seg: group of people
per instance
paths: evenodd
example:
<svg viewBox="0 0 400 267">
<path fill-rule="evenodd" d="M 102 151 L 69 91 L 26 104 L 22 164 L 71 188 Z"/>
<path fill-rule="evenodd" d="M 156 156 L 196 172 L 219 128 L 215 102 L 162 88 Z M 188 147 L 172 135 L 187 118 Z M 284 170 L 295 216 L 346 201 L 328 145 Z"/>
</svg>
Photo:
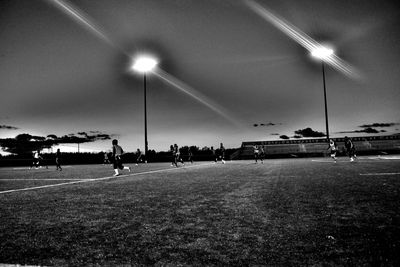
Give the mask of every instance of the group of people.
<svg viewBox="0 0 400 267">
<path fill-rule="evenodd" d="M 175 145 L 170 145 L 170 150 L 172 157 L 172 161 L 171 166 L 175 166 L 178 167 L 178 162 L 180 162 L 183 166 L 185 165 L 182 155 L 181 157 L 181 153 L 177 144 L 173 144 Z M 216 163 L 220 160 L 222 164 L 226 164 L 225 157 L 225 148 L 221 142 L 220 144 L 220 148 L 216 151 L 213 146 L 210 147 L 211 151 L 214 164 L 215 163 Z M 192 163 L 193 163 L 193 153 L 190 147 L 188 149 L 188 161 Z"/>
<path fill-rule="evenodd" d="M 346 153 L 349 157 L 351 162 L 353 162 L 356 158 L 356 150 L 354 144 L 350 138 L 346 136 L 345 135 L 344 142 L 344 146 L 346 150 Z M 264 162 L 265 154 L 264 147 L 260 145 L 254 145 L 253 147 L 255 163 L 259 163 L 258 162 L 259 159 L 263 164 Z M 336 157 L 338 150 L 338 146 L 336 142 L 332 139 L 330 139 L 329 142 L 328 150 L 330 150 L 330 154 L 335 163 L 337 162 L 337 158 Z"/>
<path fill-rule="evenodd" d="M 346 151 L 346 152 L 349 157 L 351 162 L 353 162 L 356 158 L 356 150 L 354 144 L 350 138 L 346 136 L 345 136 L 344 140 L 344 144 Z M 329 149 L 331 153 L 330 153 L 332 158 L 336 164 L 337 160 L 336 155 L 338 151 L 338 146 L 336 142 L 332 139 L 330 139 L 329 142 L 328 151 Z"/>
<path fill-rule="evenodd" d="M 121 157 L 124 153 L 122 147 L 118 144 L 118 140 L 114 139 L 112 142 L 112 151 L 111 155 L 114 172 L 114 176 L 120 175 L 119 170 L 125 170 L 131 171 L 131 168 L 123 165 Z M 172 157 L 171 166 L 174 166 L 178 167 L 178 161 L 184 166 L 185 164 L 180 152 L 178 145 L 175 144 L 170 146 L 170 150 Z M 345 136 L 344 140 L 344 144 L 347 153 L 352 163 L 356 158 L 356 152 L 355 147 L 352 141 L 349 137 Z M 221 142 L 220 144 L 220 148 L 216 151 L 212 145 L 211 150 L 214 163 L 217 163 L 219 159 L 225 165 L 225 148 Z M 265 155 L 265 151 L 263 146 L 254 145 L 253 147 L 255 163 L 259 162 L 264 163 Z M 43 162 L 43 158 L 40 153 L 40 150 L 36 150 L 34 154 L 33 160 L 30 168 L 42 168 L 41 162 Z M 330 150 L 330 154 L 335 163 L 337 162 L 336 155 L 338 151 L 338 144 L 332 139 L 330 138 L 328 150 Z M 56 170 L 62 171 L 61 162 L 61 154 L 60 149 L 57 149 L 55 163 L 56 161 Z M 144 161 L 146 162 L 145 157 L 139 149 L 137 149 L 136 156 L 136 165 Z M 103 164 L 111 164 L 108 153 L 104 153 L 104 160 Z M 188 161 L 193 162 L 193 153 L 189 147 L 188 154 Z M 46 163 L 46 168 L 48 168 Z"/>
<path fill-rule="evenodd" d="M 212 145 L 211 147 L 211 151 L 213 156 L 214 162 L 215 163 L 217 163 L 219 159 L 223 165 L 224 164 L 226 163 L 225 158 L 225 148 L 223 144 L 224 143 L 220 143 L 220 148 L 216 151 Z"/>
<path fill-rule="evenodd" d="M 181 156 L 179 148 L 177 144 L 173 144 L 175 145 L 170 145 L 170 151 L 172 155 L 172 159 L 171 166 L 175 166 L 178 167 L 178 162 L 182 162 L 180 163 L 184 166 L 185 165 L 182 157 Z"/>
<path fill-rule="evenodd" d="M 264 162 L 265 154 L 265 152 L 263 146 L 254 145 L 253 147 L 254 153 L 255 162 L 257 165 L 258 161 L 259 159 L 263 165 Z"/>
<path fill-rule="evenodd" d="M 48 169 L 48 167 L 47 163 L 43 158 L 40 152 L 40 150 L 38 150 L 34 152 L 33 157 L 32 164 L 31 162 L 30 168 L 31 170 L 34 166 L 37 169 L 42 168 L 42 164 L 43 165 Z M 57 149 L 55 161 L 56 165 L 56 170 L 62 171 L 61 162 L 61 154 L 60 149 Z"/>
</svg>

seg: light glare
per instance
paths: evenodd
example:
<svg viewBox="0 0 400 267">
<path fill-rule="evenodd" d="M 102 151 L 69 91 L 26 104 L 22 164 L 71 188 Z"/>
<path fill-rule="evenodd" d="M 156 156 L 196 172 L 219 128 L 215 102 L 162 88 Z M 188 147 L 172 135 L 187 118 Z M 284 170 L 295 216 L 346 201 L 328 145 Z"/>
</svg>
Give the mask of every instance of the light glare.
<svg viewBox="0 0 400 267">
<path fill-rule="evenodd" d="M 322 46 L 318 42 L 314 40 L 309 36 L 293 25 L 289 23 L 275 15 L 270 11 L 256 2 L 252 0 L 246 0 L 247 5 L 256 13 L 263 18 L 274 25 L 284 33 L 290 37 L 309 51 L 310 53 Z M 348 76 L 352 78 L 358 79 L 362 78 L 361 73 L 349 64 L 334 54 L 333 54 L 323 59 L 327 64 L 331 66 Z"/>
<path fill-rule="evenodd" d="M 329 58 L 334 53 L 333 49 L 328 48 L 324 47 L 320 47 L 318 48 L 313 50 L 311 53 L 312 56 L 318 58 L 322 60 L 325 60 Z"/>
<path fill-rule="evenodd" d="M 158 63 L 159 62 L 155 59 L 151 57 L 147 56 L 143 56 L 139 57 L 133 62 L 132 69 L 139 72 L 148 72 L 154 69 Z"/>
</svg>

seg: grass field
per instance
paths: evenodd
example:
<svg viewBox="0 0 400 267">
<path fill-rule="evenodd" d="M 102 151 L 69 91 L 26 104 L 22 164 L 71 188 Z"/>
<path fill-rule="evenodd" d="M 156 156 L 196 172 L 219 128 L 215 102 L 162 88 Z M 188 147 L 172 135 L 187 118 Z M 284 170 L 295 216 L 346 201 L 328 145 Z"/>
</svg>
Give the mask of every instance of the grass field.
<svg viewBox="0 0 400 267">
<path fill-rule="evenodd" d="M 9 264 L 58 266 L 170 265 L 199 266 L 207 265 L 242 266 L 254 265 L 291 266 L 400 266 L 400 158 L 372 158 L 364 157 L 353 163 L 348 162 L 348 158 L 340 158 L 336 165 L 327 158 L 268 160 L 263 164 L 256 164 L 252 161 L 236 161 L 225 164 L 196 163 L 187 167 L 173 168 L 163 162 L 133 167 L 133 172 L 114 178 L 112 167 L 103 165 L 65 166 L 62 172 L 55 171 L 55 166 L 39 170 L 0 168 L 0 263 Z"/>
</svg>

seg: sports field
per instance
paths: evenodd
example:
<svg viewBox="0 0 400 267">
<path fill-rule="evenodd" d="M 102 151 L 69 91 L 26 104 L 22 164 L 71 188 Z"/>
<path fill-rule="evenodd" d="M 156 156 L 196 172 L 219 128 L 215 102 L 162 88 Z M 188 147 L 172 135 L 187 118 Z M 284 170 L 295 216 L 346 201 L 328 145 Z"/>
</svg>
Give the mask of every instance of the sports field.
<svg viewBox="0 0 400 267">
<path fill-rule="evenodd" d="M 336 165 L 328 158 L 289 159 L 266 160 L 264 164 L 256 164 L 252 161 L 236 161 L 214 164 L 206 162 L 175 168 L 166 163 L 157 163 L 137 166 L 131 165 L 133 172 L 112 178 L 112 167 L 100 165 L 64 166 L 63 172 L 57 172 L 52 165 L 48 169 L 0 168 L 0 263 L 9 264 L 60 266 L 169 265 L 200 266 L 204 265 L 245 266 L 251 265 L 290 266 L 400 266 L 400 156 L 384 157 L 363 157 L 352 163 L 341 157 Z"/>
</svg>

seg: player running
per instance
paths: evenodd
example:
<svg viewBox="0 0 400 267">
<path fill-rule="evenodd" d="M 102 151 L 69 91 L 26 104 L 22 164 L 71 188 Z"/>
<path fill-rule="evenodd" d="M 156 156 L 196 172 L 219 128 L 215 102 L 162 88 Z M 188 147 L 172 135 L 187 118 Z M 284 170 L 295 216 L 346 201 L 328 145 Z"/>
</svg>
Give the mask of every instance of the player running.
<svg viewBox="0 0 400 267">
<path fill-rule="evenodd" d="M 260 159 L 262 164 L 264 163 L 265 153 L 263 146 L 260 146 L 259 149 L 259 159 Z"/>
<path fill-rule="evenodd" d="M 33 167 L 34 165 L 36 169 L 38 169 L 40 165 L 40 151 L 38 150 L 34 152 L 32 164 L 31 163 L 30 169 L 34 168 Z"/>
<path fill-rule="evenodd" d="M 34 165 L 36 169 L 41 168 L 42 168 L 41 163 L 41 162 L 43 159 L 42 154 L 41 156 L 40 150 L 36 150 L 38 151 L 35 151 L 33 158 L 32 165 L 31 163 L 30 169 L 32 169 Z M 48 167 L 46 164 L 46 169 L 48 169 Z"/>
<path fill-rule="evenodd" d="M 109 156 L 108 156 L 107 152 L 104 152 L 103 165 L 108 164 L 110 164 Z"/>
<path fill-rule="evenodd" d="M 338 147 L 337 146 L 336 142 L 332 139 L 331 138 L 329 142 L 328 151 L 330 148 L 330 155 L 336 164 L 337 160 L 336 155 Z"/>
<path fill-rule="evenodd" d="M 175 159 L 176 159 L 175 150 L 173 145 L 170 145 L 170 149 L 171 155 L 172 156 L 171 159 L 171 166 L 175 166 L 178 167 L 176 162 Z"/>
<path fill-rule="evenodd" d="M 344 141 L 346 150 L 348 155 L 350 159 L 350 162 L 353 162 L 355 158 L 355 147 L 352 141 L 349 137 L 345 136 Z"/>
<path fill-rule="evenodd" d="M 174 144 L 174 148 L 173 146 L 175 158 L 174 161 L 175 166 L 178 167 L 177 162 L 180 161 L 184 167 L 184 165 L 185 165 L 183 160 L 181 156 L 180 157 L 180 153 L 179 148 L 177 144 Z"/>
<path fill-rule="evenodd" d="M 254 152 L 254 156 L 256 165 L 258 162 L 259 159 L 263 165 L 264 161 L 265 153 L 263 148 L 264 147 L 255 145 L 253 146 Z"/>
<path fill-rule="evenodd" d="M 60 149 L 57 149 L 56 156 L 56 170 L 62 171 L 61 162 L 61 154 Z"/>
<path fill-rule="evenodd" d="M 223 143 L 220 143 L 219 153 L 219 157 L 221 160 L 222 164 L 225 164 L 225 147 L 224 149 Z"/>
<path fill-rule="evenodd" d="M 144 156 L 138 147 L 136 154 L 136 165 L 137 167 L 139 163 L 144 161 Z"/>
<path fill-rule="evenodd" d="M 212 145 L 211 147 L 210 150 L 211 148 L 212 157 L 214 161 L 213 163 L 217 163 L 217 157 L 215 149 L 214 149 Z"/>
<path fill-rule="evenodd" d="M 189 147 L 188 150 L 188 161 L 192 162 L 190 163 L 193 164 L 193 153 L 191 149 L 191 147 Z"/>
<path fill-rule="evenodd" d="M 124 152 L 121 146 L 118 145 L 118 140 L 114 139 L 112 142 L 113 147 L 112 148 L 112 156 L 114 160 L 113 163 L 113 167 L 115 172 L 114 176 L 116 176 L 120 175 L 118 169 L 122 170 L 125 169 L 129 171 L 130 173 L 131 169 L 130 167 L 123 166 L 122 162 L 121 157 L 124 153 Z"/>
<path fill-rule="evenodd" d="M 254 145 L 253 147 L 253 151 L 255 160 L 255 164 L 259 163 L 258 162 L 259 156 L 259 149 L 257 145 Z"/>
</svg>

